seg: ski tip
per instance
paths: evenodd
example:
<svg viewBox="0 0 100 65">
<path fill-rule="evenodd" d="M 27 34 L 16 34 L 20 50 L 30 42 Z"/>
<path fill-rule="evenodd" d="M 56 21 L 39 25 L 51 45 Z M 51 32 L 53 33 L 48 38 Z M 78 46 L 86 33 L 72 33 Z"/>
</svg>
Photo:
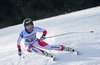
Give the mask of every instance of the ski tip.
<svg viewBox="0 0 100 65">
<path fill-rule="evenodd" d="M 76 50 L 74 53 L 75 55 L 79 55 L 79 54 Z"/>
<path fill-rule="evenodd" d="M 54 56 L 53 61 L 56 61 L 56 57 L 55 58 Z"/>
</svg>

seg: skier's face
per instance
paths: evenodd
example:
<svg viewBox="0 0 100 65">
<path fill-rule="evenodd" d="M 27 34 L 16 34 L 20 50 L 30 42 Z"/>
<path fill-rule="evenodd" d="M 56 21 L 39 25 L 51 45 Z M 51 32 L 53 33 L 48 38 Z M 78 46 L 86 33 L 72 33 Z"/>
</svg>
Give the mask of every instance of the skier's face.
<svg viewBox="0 0 100 65">
<path fill-rule="evenodd" d="M 28 32 L 32 32 L 33 31 L 33 27 L 30 28 L 26 30 L 30 31 Z"/>
<path fill-rule="evenodd" d="M 26 29 L 30 32 L 34 31 L 33 30 L 34 25 L 33 27 L 33 25 L 28 25 L 30 26 L 26 26 Z"/>
</svg>

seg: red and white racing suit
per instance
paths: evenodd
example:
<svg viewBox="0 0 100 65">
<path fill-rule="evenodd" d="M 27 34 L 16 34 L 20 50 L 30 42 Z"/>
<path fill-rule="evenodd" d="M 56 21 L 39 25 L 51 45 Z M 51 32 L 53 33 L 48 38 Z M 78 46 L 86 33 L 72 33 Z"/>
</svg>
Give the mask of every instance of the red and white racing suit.
<svg viewBox="0 0 100 65">
<path fill-rule="evenodd" d="M 20 44 L 22 39 L 24 38 L 25 42 L 25 47 L 27 47 L 27 51 L 30 52 L 35 52 L 39 54 L 44 55 L 44 51 L 39 48 L 41 48 L 51 50 L 58 50 L 63 51 L 64 48 L 63 45 L 48 45 L 46 42 L 42 41 L 42 42 L 38 39 L 36 37 L 36 32 L 43 32 L 43 35 L 46 35 L 47 33 L 48 32 L 44 29 L 38 27 L 34 27 L 32 32 L 28 32 L 25 28 L 25 30 L 21 30 L 23 31 L 19 34 L 19 37 L 17 41 L 17 45 L 18 49 L 22 49 L 21 48 Z"/>
</svg>

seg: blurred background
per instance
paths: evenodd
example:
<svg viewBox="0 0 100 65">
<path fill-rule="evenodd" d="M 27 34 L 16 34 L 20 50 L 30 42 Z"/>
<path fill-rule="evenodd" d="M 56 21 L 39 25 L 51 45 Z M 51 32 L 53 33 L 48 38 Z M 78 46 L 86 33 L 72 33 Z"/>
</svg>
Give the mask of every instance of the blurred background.
<svg viewBox="0 0 100 65">
<path fill-rule="evenodd" d="M 72 12 L 81 10 L 93 7 L 100 6 L 100 0 L 0 0 L 0 28 L 2 28 L 14 25 L 21 24 L 23 21 L 23 19 L 28 18 L 26 17 L 31 18 L 34 20 L 32 21 L 42 19 L 55 16 L 63 14 L 71 13 Z"/>
</svg>

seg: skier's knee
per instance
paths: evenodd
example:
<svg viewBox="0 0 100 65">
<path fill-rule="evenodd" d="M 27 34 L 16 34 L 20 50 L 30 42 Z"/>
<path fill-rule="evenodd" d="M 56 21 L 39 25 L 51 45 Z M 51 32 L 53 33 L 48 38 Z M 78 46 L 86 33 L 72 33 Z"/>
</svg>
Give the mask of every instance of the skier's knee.
<svg viewBox="0 0 100 65">
<path fill-rule="evenodd" d="M 28 45 L 27 52 L 33 52 L 31 50 L 33 46 L 31 44 L 29 47 Z"/>
</svg>

